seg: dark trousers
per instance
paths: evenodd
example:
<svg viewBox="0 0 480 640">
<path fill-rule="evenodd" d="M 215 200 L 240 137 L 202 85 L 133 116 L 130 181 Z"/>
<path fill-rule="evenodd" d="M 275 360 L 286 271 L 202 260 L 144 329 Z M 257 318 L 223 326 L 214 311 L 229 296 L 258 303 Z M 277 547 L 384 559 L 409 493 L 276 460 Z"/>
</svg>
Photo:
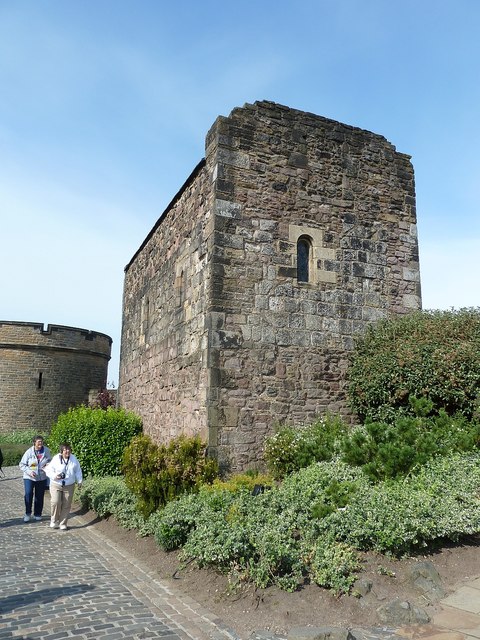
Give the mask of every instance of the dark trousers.
<svg viewBox="0 0 480 640">
<path fill-rule="evenodd" d="M 32 515 L 32 501 L 33 503 L 33 514 L 38 517 L 42 515 L 44 500 L 44 496 L 47 484 L 47 480 L 36 481 L 28 479 L 24 479 L 24 486 L 25 494 L 24 498 L 25 502 L 25 511 L 26 515 Z"/>
</svg>

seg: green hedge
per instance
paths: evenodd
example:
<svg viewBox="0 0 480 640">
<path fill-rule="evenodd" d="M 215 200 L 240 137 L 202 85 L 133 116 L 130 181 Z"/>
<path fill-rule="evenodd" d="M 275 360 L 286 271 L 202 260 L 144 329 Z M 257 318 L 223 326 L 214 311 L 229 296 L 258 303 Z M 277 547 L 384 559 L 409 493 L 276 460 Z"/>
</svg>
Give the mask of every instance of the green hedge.
<svg viewBox="0 0 480 640">
<path fill-rule="evenodd" d="M 110 407 L 105 410 L 80 406 L 60 415 L 48 438 L 48 445 L 54 454 L 62 442 L 68 442 L 72 448 L 72 453 L 79 459 L 84 475 L 107 476 L 121 475 L 122 460 L 125 447 L 129 444 L 133 437 L 141 433 L 142 427 L 141 418 L 132 413 Z"/>
</svg>

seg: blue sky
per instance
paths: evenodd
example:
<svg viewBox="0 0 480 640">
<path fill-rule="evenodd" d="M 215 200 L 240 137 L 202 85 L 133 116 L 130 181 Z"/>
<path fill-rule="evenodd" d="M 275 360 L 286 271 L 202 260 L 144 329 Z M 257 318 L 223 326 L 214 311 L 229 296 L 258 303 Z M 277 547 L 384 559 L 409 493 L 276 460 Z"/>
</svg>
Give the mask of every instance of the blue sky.
<svg viewBox="0 0 480 640">
<path fill-rule="evenodd" d="M 203 154 L 205 136 L 216 117 L 254 100 L 270 100 L 382 134 L 401 152 L 410 154 L 415 168 L 423 301 L 424 308 L 446 309 L 480 305 L 477 281 L 480 259 L 480 226 L 478 207 L 480 196 L 480 2 L 473 0 L 247 0 L 241 2 L 204 0 L 0 0 L 0 319 L 71 325 L 106 333 L 115 340 L 108 380 L 117 383 L 120 340 L 123 268 Z"/>
</svg>

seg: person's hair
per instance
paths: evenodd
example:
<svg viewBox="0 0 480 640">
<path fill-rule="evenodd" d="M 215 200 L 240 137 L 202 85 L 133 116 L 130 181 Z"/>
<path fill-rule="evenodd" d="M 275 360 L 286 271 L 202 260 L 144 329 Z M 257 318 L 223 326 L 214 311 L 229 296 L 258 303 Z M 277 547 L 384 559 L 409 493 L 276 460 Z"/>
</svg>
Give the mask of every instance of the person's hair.
<svg viewBox="0 0 480 640">
<path fill-rule="evenodd" d="M 69 443 L 64 442 L 59 445 L 59 452 L 62 453 L 63 453 L 64 449 L 68 448 L 69 449 L 71 450 L 71 447 Z"/>
<path fill-rule="evenodd" d="M 37 435 L 32 439 L 34 445 L 37 440 L 42 440 L 40 441 L 44 442 L 44 440 L 43 436 L 39 435 Z"/>
</svg>

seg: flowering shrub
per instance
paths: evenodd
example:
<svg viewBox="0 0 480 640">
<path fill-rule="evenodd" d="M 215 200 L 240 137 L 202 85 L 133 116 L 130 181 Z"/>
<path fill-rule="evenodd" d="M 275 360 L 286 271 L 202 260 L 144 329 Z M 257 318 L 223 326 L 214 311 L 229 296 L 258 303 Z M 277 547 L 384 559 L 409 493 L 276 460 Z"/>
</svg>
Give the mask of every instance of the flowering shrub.
<svg viewBox="0 0 480 640">
<path fill-rule="evenodd" d="M 357 340 L 348 374 L 348 393 L 352 407 L 357 413 L 361 420 L 389 421 L 399 412 L 412 415 L 411 397 L 425 398 L 431 401 L 433 414 L 443 408 L 450 415 L 461 413 L 470 419 L 478 413 L 479 404 L 478 390 L 480 386 L 480 307 L 449 311 L 421 311 L 382 321 L 372 326 Z"/>
</svg>

